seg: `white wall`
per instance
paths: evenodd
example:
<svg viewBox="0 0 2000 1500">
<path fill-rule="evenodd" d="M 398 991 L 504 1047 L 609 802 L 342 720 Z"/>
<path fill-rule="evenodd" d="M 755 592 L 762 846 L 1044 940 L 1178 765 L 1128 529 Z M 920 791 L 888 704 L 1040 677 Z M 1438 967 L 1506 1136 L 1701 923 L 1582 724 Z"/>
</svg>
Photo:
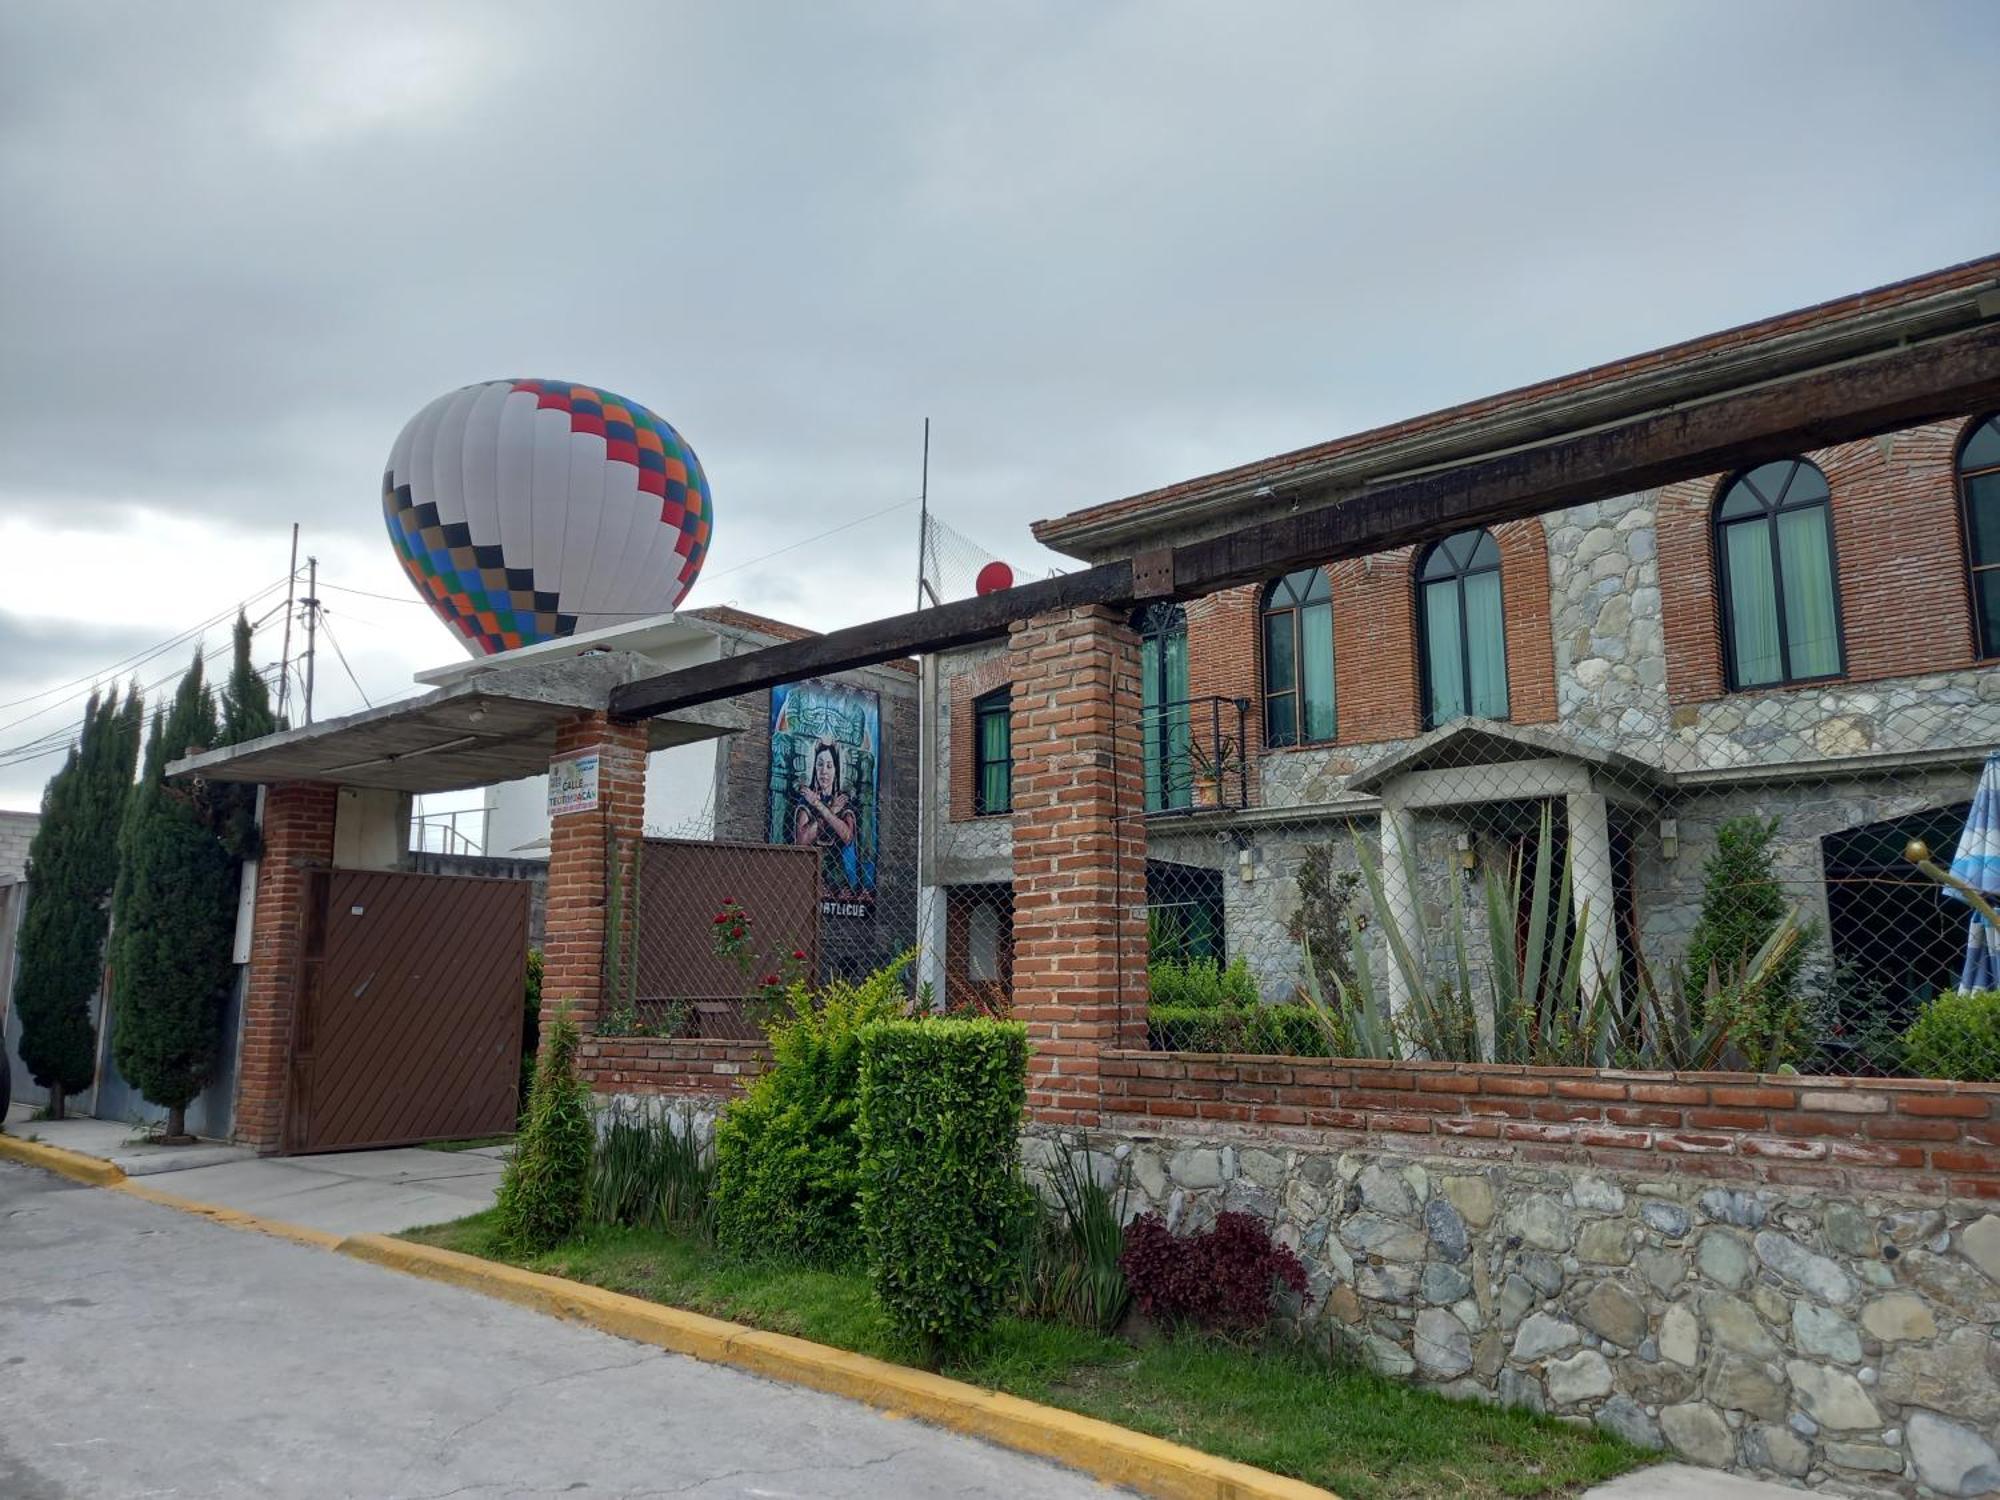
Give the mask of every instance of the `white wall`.
<svg viewBox="0 0 2000 1500">
<path fill-rule="evenodd" d="M 717 739 L 669 748 L 649 755 L 644 819 L 647 832 L 707 838 L 713 829 L 713 799 L 718 755 L 725 740 Z M 545 854 L 551 826 L 546 807 L 547 777 L 539 775 L 489 788 L 491 808 L 485 853 L 500 856 Z M 672 671 L 720 658 L 720 638 L 704 633 L 700 638 L 647 650 L 661 671 Z"/>
</svg>

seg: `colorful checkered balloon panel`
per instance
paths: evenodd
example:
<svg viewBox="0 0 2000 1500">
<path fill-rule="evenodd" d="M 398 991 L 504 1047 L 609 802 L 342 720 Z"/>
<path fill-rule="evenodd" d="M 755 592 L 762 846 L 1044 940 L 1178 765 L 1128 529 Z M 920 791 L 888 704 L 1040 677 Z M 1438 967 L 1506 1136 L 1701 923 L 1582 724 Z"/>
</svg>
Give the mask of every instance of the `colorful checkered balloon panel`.
<svg viewBox="0 0 2000 1500">
<path fill-rule="evenodd" d="M 682 600 L 700 572 L 712 531 L 712 498 L 698 457 L 674 428 L 644 406 L 600 389 L 564 381 L 520 379 L 470 385 L 431 402 L 406 425 L 392 449 L 383 483 L 384 520 L 399 560 L 420 594 L 474 654 L 488 654 L 668 612 Z"/>
</svg>

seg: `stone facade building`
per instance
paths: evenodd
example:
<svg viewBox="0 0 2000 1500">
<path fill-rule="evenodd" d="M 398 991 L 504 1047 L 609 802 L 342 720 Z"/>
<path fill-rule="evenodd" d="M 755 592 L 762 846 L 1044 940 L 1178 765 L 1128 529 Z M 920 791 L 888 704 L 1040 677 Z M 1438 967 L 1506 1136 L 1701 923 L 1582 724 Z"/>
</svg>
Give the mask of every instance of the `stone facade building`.
<svg viewBox="0 0 2000 1500">
<path fill-rule="evenodd" d="M 1436 584 L 1445 548 L 1395 550 L 1186 602 L 1135 620 L 1146 642 L 1140 718 L 1129 727 L 1128 753 L 1147 758 L 1148 907 L 1184 911 L 1218 958 L 1245 958 L 1266 1001 L 1289 999 L 1301 979 L 1299 947 L 1290 934 L 1301 867 L 1316 849 L 1337 871 L 1357 868 L 1357 841 L 1380 863 L 1384 891 L 1410 937 L 1446 944 L 1452 881 L 1477 905 L 1473 871 L 1504 871 L 1532 845 L 1544 810 L 1570 853 L 1574 903 L 1596 962 L 1664 965 L 1684 952 L 1719 827 L 1734 817 L 1777 818 L 1774 861 L 1808 928 L 1806 981 L 1830 1039 L 1906 1020 L 1914 1004 L 1956 979 L 1965 917 L 1907 874 L 1900 851 L 1913 836 L 1949 852 L 1983 758 L 2000 743 L 2000 571 L 2000 424 L 1975 412 L 1736 474 L 1720 474 L 1494 527 L 1474 570 Z M 949 655 L 938 668 L 931 877 L 947 910 L 1004 909 L 1011 834 L 1004 805 L 975 809 L 978 707 L 1006 694 L 1008 651 L 990 645 Z M 1171 505 L 1167 497 L 1042 523 L 1039 536 L 1092 562 L 1197 535 L 1227 510 Z M 1813 497 L 1740 523 L 1722 511 L 1756 504 L 1745 478 Z M 987 953 L 950 954 L 946 972 L 996 968 Z M 1795 636 L 1790 672 L 1773 651 L 1774 629 Z M 1199 774 L 1220 750 L 1227 773 L 1213 792 Z M 1752 577 L 1777 537 L 1778 569 Z M 1439 640 L 1455 613 L 1465 634 Z M 1377 941 L 1393 989 L 1399 972 Z"/>
</svg>

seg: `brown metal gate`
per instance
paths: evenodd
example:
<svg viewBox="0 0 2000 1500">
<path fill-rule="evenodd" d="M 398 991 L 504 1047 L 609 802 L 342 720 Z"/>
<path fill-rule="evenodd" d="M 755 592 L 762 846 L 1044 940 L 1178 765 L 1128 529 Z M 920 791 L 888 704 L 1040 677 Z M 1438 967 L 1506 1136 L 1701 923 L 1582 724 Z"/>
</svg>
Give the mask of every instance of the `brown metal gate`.
<svg viewBox="0 0 2000 1500">
<path fill-rule="evenodd" d="M 332 871 L 312 873 L 299 977 L 285 1140 L 288 1152 L 311 1152 L 478 1136 L 508 1131 L 515 1125 L 530 892 L 528 882 L 393 872 Z"/>
</svg>

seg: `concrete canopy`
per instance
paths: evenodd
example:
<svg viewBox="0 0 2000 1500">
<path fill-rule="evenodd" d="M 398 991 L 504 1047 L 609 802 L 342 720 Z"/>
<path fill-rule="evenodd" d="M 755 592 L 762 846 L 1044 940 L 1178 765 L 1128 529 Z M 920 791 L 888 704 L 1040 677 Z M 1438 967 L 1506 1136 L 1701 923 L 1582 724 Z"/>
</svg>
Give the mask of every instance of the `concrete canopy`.
<svg viewBox="0 0 2000 1500">
<path fill-rule="evenodd" d="M 168 774 L 244 783 L 316 782 L 426 794 L 480 787 L 545 772 L 555 749 L 557 728 L 580 713 L 605 710 L 612 688 L 658 671 L 657 663 L 630 651 L 604 650 L 587 655 L 476 672 L 422 696 L 180 759 L 168 765 Z M 742 727 L 737 712 L 726 702 L 681 709 L 647 721 L 649 750 L 716 738 Z"/>
</svg>

